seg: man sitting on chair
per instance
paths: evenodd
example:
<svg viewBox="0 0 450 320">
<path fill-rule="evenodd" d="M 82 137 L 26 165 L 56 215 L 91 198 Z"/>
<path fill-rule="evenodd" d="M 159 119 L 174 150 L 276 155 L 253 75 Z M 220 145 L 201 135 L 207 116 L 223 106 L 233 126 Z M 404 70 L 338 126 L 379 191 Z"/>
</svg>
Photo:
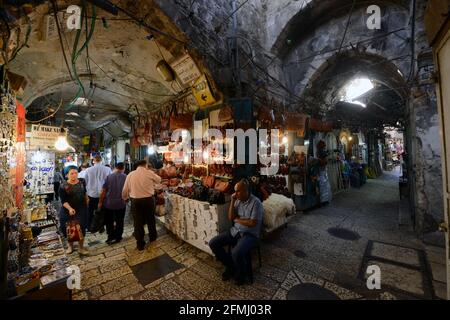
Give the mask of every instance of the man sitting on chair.
<svg viewBox="0 0 450 320">
<path fill-rule="evenodd" d="M 222 233 L 210 240 L 209 245 L 212 251 L 220 262 L 226 267 L 225 271 L 222 275 L 222 280 L 226 281 L 234 276 L 237 285 L 241 285 L 245 283 L 246 269 L 246 257 L 249 251 L 257 244 L 260 234 L 263 216 L 263 206 L 260 200 L 255 196 L 250 193 L 248 180 L 243 179 L 235 185 L 235 193 L 233 194 L 228 214 L 229 220 L 235 222 L 230 230 Z M 226 251 L 223 246 L 232 246 L 231 254 Z"/>
</svg>

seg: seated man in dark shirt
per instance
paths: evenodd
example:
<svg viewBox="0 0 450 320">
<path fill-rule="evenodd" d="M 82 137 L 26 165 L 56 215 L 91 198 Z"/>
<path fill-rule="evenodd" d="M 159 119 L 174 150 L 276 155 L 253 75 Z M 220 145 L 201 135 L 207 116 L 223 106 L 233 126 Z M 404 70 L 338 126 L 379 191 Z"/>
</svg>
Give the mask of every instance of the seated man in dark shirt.
<svg viewBox="0 0 450 320">
<path fill-rule="evenodd" d="M 256 245 L 260 234 L 263 216 L 263 206 L 260 200 L 249 192 L 249 184 L 247 180 L 242 180 L 235 185 L 235 192 L 232 196 L 232 200 L 229 209 L 228 218 L 235 223 L 230 230 L 220 234 L 213 238 L 209 243 L 211 249 L 219 261 L 223 263 L 226 269 L 222 276 L 222 280 L 226 281 L 234 276 L 237 285 L 242 285 L 245 280 L 246 262 L 245 258 L 249 250 Z M 230 254 L 225 251 L 224 246 L 231 245 L 233 248 Z"/>
</svg>

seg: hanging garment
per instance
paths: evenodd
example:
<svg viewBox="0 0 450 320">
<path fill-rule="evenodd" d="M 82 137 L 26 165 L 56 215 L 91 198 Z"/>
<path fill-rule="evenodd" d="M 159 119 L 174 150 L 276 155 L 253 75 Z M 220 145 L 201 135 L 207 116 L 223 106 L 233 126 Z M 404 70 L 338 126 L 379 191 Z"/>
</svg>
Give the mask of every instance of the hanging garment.
<svg viewBox="0 0 450 320">
<path fill-rule="evenodd" d="M 331 188 L 328 177 L 327 171 L 325 168 L 324 170 L 320 170 L 319 177 L 319 181 L 320 199 L 321 203 L 327 202 L 331 202 L 332 197 L 332 193 Z"/>
<path fill-rule="evenodd" d="M 294 183 L 294 195 L 300 196 L 304 195 L 303 186 L 303 184 L 301 183 Z"/>
<path fill-rule="evenodd" d="M 339 167 L 337 162 L 336 161 L 332 161 L 327 164 L 327 170 L 331 188 L 332 192 L 335 192 L 339 190 L 338 177 L 340 173 L 339 172 Z"/>
</svg>

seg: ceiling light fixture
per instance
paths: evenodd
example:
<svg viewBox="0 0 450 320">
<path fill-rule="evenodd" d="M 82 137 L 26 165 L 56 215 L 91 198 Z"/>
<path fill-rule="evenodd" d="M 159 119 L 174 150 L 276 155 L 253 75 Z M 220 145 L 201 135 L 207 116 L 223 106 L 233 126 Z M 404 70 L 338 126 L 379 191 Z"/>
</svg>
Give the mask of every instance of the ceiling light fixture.
<svg viewBox="0 0 450 320">
<path fill-rule="evenodd" d="M 89 100 L 86 98 L 85 98 L 80 97 L 76 99 L 70 104 L 77 106 L 89 106 Z"/>
<path fill-rule="evenodd" d="M 155 150 L 154 146 L 149 146 L 148 149 L 147 153 L 149 154 L 147 155 L 151 155 L 155 154 Z"/>
<path fill-rule="evenodd" d="M 55 148 L 59 151 L 64 151 L 66 150 L 70 147 L 67 141 L 67 139 L 66 130 L 63 128 L 61 128 L 61 132 L 57 139 L 55 143 Z"/>
</svg>

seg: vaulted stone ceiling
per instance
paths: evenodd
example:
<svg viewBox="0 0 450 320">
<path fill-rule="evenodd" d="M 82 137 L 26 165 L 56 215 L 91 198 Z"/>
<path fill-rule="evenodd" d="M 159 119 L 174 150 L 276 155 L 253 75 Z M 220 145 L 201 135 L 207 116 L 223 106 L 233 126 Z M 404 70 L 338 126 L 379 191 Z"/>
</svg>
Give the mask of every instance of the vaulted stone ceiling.
<svg viewBox="0 0 450 320">
<path fill-rule="evenodd" d="M 104 126 L 108 126 L 107 131 L 117 137 L 125 134 L 130 131 L 129 115 L 136 114 L 136 107 L 142 112 L 153 110 L 188 88 L 175 81 L 166 82 L 156 69 L 157 63 L 163 59 L 170 62 L 177 58 L 182 51 L 181 45 L 145 28 L 123 14 L 115 16 L 97 7 L 94 32 L 86 50 L 82 51 L 76 62 L 76 69 L 84 89 L 80 96 L 88 99 L 88 105 L 70 106 L 80 87 L 76 80 L 71 78 L 63 57 L 60 42 L 56 28 L 47 36 L 44 22 L 50 16 L 53 21 L 53 10 L 49 1 L 35 7 L 29 15 L 29 20 L 22 17 L 22 33 L 31 23 L 32 31 L 28 43 L 9 65 L 10 70 L 27 78 L 27 87 L 21 99 L 28 110 L 27 119 L 32 120 L 42 119 L 57 110 L 61 100 L 63 104 L 52 121 L 58 125 L 63 121 L 77 137 Z M 164 23 L 166 18 L 149 2 L 148 7 L 141 7 L 142 13 L 146 12 L 147 21 L 156 20 L 161 22 L 157 27 L 161 30 L 173 34 L 168 24 Z M 63 31 L 62 41 L 72 75 L 73 71 L 71 61 L 76 35 L 76 30 Z M 86 21 L 83 20 L 82 30 L 79 42 L 78 51 L 86 39 Z M 59 12 L 64 11 L 68 4 L 77 4 L 76 1 L 58 1 Z M 87 3 L 88 13 L 88 30 L 91 30 L 93 13 L 91 5 Z M 67 13 L 61 24 L 66 24 Z M 69 116 L 75 112 L 80 116 Z"/>
</svg>

